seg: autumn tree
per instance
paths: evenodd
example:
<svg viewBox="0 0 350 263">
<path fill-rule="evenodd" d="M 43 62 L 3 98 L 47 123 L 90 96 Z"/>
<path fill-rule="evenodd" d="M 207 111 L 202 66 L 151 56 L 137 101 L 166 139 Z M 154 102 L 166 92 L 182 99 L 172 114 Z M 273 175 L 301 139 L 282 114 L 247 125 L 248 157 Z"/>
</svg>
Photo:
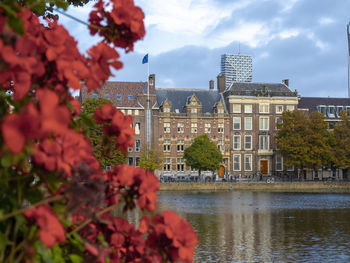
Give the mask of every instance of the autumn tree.
<svg viewBox="0 0 350 263">
<path fill-rule="evenodd" d="M 83 103 L 81 113 L 82 124 L 83 129 L 90 140 L 92 144 L 94 155 L 99 161 L 102 166 L 105 167 L 110 166 L 108 167 L 114 166 L 120 164 L 126 163 L 127 154 L 123 153 L 120 149 L 115 149 L 113 142 L 107 138 L 103 131 L 103 127 L 101 124 L 97 124 L 94 118 L 94 112 L 105 104 L 113 104 L 110 100 L 103 98 L 87 98 Z"/>
<path fill-rule="evenodd" d="M 162 158 L 159 153 L 159 152 L 154 149 L 150 148 L 146 146 L 143 151 L 139 162 L 139 167 L 153 172 L 155 170 L 161 167 L 162 163 Z"/>
<path fill-rule="evenodd" d="M 334 145 L 335 165 L 345 171 L 345 175 L 350 167 L 350 146 L 349 148 L 350 142 L 350 119 L 349 112 L 343 111 L 340 113 L 341 117 L 341 121 L 336 124 L 334 128 L 334 141 L 335 141 Z"/>
<path fill-rule="evenodd" d="M 201 171 L 206 170 L 214 171 L 218 169 L 219 165 L 222 161 L 222 155 L 220 151 L 217 147 L 214 142 L 210 141 L 209 137 L 205 134 L 195 138 L 193 142 L 189 147 L 185 149 L 184 153 L 184 157 L 187 165 L 194 169 L 198 170 L 199 178 L 201 178 Z"/>
<path fill-rule="evenodd" d="M 288 111 L 284 112 L 281 118 L 282 122 L 278 125 L 278 129 L 276 137 L 276 142 L 279 153 L 284 157 L 285 166 L 293 166 L 302 172 L 306 168 L 317 170 L 323 166 L 328 164 L 333 160 L 330 142 L 331 138 L 327 129 L 328 125 L 324 120 L 324 116 L 318 112 L 314 112 L 310 114 L 304 111 L 295 111 Z"/>
</svg>

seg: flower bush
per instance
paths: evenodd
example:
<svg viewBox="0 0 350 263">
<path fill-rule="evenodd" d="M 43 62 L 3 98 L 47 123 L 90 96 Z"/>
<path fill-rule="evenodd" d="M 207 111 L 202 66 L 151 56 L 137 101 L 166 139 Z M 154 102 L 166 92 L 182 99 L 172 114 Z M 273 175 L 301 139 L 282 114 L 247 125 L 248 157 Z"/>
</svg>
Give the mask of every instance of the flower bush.
<svg viewBox="0 0 350 263">
<path fill-rule="evenodd" d="M 160 187 L 157 179 L 150 171 L 125 165 L 119 165 L 107 172 L 101 169 L 98 160 L 94 157 L 90 142 L 83 131 L 84 118 L 80 117 L 80 103 L 72 97 L 69 89 L 80 90 L 84 84 L 88 90 L 99 89 L 111 74 L 111 68 L 119 69 L 123 66 L 116 48 L 123 48 L 128 52 L 133 50 L 134 43 L 145 36 L 142 10 L 134 5 L 133 0 L 98 0 L 90 16 L 90 33 L 102 36 L 104 40 L 87 50 L 87 56 L 80 54 L 75 40 L 57 20 L 46 18 L 45 24 L 28 8 L 9 1 L 0 4 L 0 122 L 1 126 L 0 147 L 1 164 L 0 181 L 0 262 L 192 262 L 197 237 L 191 226 L 172 211 L 165 211 L 161 214 L 154 214 L 157 200 L 156 192 Z M 124 115 L 109 103 L 96 110 L 94 116 L 96 122 L 102 125 L 105 134 L 115 146 L 125 152 L 134 144 L 131 118 Z M 124 213 L 138 206 L 145 214 L 136 225 L 127 221 Z M 118 205 L 123 212 L 117 214 Z"/>
</svg>

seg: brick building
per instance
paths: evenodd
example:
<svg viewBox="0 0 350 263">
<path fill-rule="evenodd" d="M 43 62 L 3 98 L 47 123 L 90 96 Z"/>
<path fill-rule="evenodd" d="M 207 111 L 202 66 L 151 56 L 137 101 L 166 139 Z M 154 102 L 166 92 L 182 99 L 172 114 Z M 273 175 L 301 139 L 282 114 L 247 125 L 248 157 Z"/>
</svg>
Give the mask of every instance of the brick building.
<svg viewBox="0 0 350 263">
<path fill-rule="evenodd" d="M 276 154 L 274 139 L 276 125 L 283 111 L 296 109 L 298 102 L 298 94 L 289 89 L 287 80 L 282 83 L 232 83 L 229 88 L 225 88 L 225 75 L 219 75 L 216 90 L 214 86 L 214 82 L 210 80 L 208 89 L 165 89 L 155 88 L 155 75 L 150 75 L 149 81 L 150 85 L 149 96 L 147 94 L 147 82 L 108 82 L 101 90 L 88 93 L 84 89 L 81 94 L 82 101 L 88 97 L 103 97 L 109 99 L 124 113 L 133 116 L 133 125 L 135 129 L 135 147 L 129 150 L 129 164 L 137 166 L 141 151 L 146 147 L 146 111 L 149 97 L 149 104 L 151 109 L 151 139 L 149 143 L 163 158 L 163 167 L 156 173 L 164 175 L 178 175 L 191 174 L 191 168 L 186 166 L 183 158 L 184 150 L 191 145 L 194 138 L 202 134 L 207 134 L 212 141 L 216 143 L 223 155 L 223 164 L 227 176 L 243 177 L 251 177 L 259 172 L 265 175 L 269 175 L 286 170 L 283 164 L 283 159 Z"/>
</svg>

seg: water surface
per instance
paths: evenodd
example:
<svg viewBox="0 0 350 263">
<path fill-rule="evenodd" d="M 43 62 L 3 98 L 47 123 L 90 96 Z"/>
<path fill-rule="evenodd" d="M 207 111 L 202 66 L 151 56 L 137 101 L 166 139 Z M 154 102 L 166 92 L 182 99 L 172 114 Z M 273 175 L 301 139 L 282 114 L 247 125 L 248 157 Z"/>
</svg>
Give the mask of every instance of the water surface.
<svg viewBox="0 0 350 263">
<path fill-rule="evenodd" d="M 280 193 L 252 192 L 247 191 L 205 192 L 194 193 L 188 192 L 166 192 L 159 193 L 158 200 L 159 210 L 170 209 L 175 211 L 181 216 L 187 219 L 196 231 L 199 239 L 199 244 L 196 249 L 195 262 L 350 262 L 350 194 Z"/>
</svg>

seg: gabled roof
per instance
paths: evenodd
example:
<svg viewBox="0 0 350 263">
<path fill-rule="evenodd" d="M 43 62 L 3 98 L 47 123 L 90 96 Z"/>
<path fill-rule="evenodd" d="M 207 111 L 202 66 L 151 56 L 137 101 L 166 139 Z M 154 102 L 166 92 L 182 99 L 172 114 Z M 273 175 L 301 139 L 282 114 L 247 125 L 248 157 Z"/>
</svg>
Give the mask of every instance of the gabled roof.
<svg viewBox="0 0 350 263">
<path fill-rule="evenodd" d="M 134 107 L 141 108 L 141 105 L 138 103 L 137 98 L 138 95 L 147 95 L 147 82 L 127 82 L 107 81 L 102 88 L 102 89 L 90 91 L 89 96 L 95 93 L 99 97 L 106 98 L 112 101 L 116 107 Z M 150 86 L 150 92 L 149 90 L 150 95 L 155 94 L 155 88 L 152 86 Z M 118 100 L 117 95 L 119 98 Z"/>
<path fill-rule="evenodd" d="M 213 109 L 216 104 L 221 98 L 220 94 L 215 90 L 191 89 L 178 89 L 156 89 L 156 93 L 158 105 L 162 105 L 166 98 L 171 104 L 171 111 L 175 112 L 176 109 L 178 109 L 180 113 L 184 113 L 188 98 L 189 100 L 194 94 L 202 106 L 202 113 L 212 113 Z"/>
<path fill-rule="evenodd" d="M 239 82 L 233 82 L 229 88 L 225 90 L 225 96 L 233 95 L 238 96 L 250 96 L 273 97 L 280 96 L 294 97 L 298 96 L 296 92 L 292 92 L 288 87 L 288 86 L 283 83 L 268 83 L 246 82 L 247 83 Z"/>
<path fill-rule="evenodd" d="M 350 98 L 338 98 L 320 97 L 301 97 L 298 104 L 298 108 L 301 109 L 308 109 L 309 111 L 310 112 L 317 111 L 317 106 L 321 105 L 328 106 L 330 105 L 335 106 L 350 106 Z"/>
</svg>

